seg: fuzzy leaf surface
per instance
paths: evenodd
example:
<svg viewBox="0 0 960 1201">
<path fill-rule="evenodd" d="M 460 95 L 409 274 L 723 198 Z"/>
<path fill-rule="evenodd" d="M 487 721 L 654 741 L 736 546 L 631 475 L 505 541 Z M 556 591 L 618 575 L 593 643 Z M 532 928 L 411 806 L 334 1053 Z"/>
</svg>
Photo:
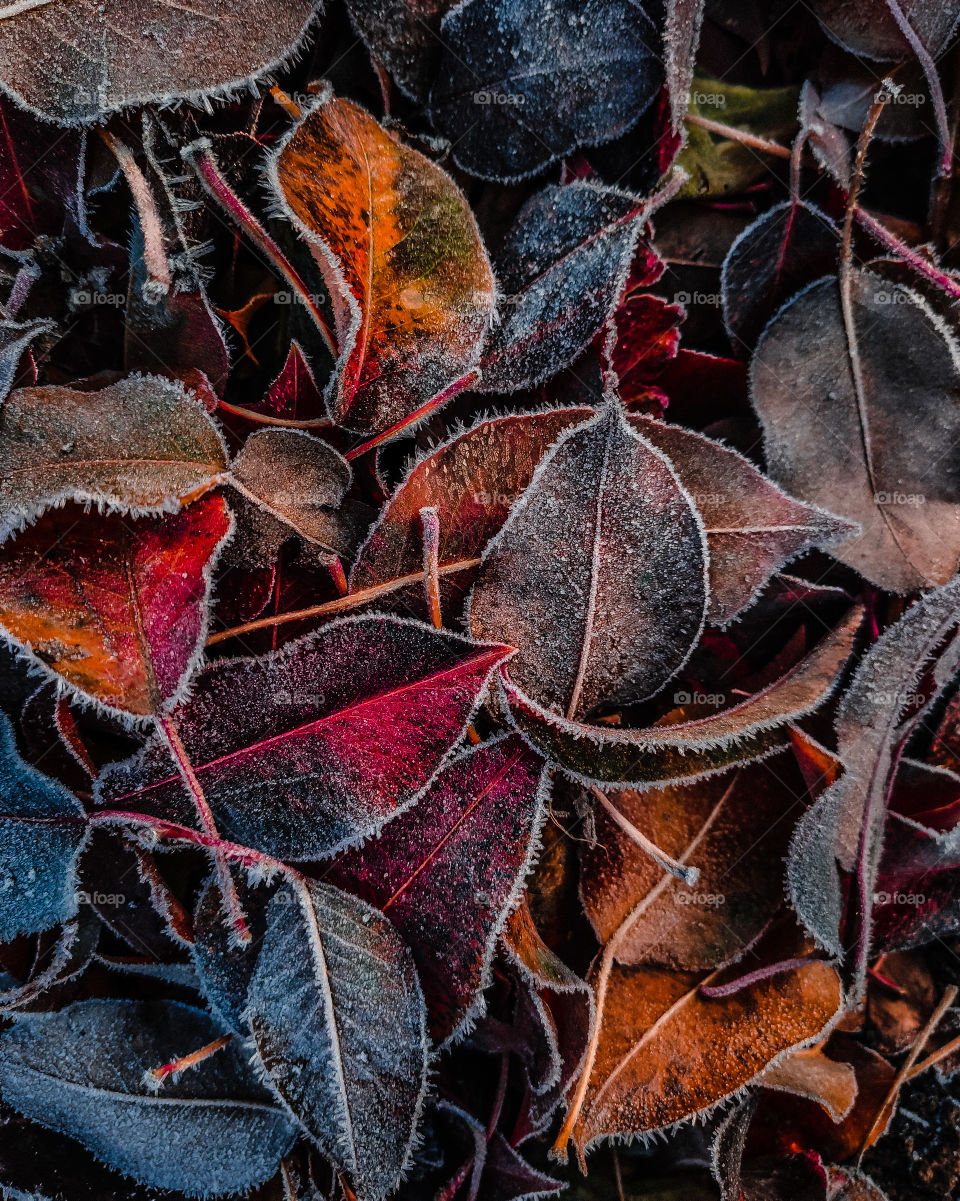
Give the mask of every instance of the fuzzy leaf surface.
<svg viewBox="0 0 960 1201">
<path fill-rule="evenodd" d="M 377 616 L 339 621 L 266 656 L 217 661 L 200 672 L 188 701 L 177 711 L 177 728 L 222 836 L 284 859 L 320 858 L 368 835 L 403 808 L 431 780 L 445 756 L 458 741 L 494 670 L 509 655 L 506 647 L 483 644 L 399 618 Z M 107 770 L 98 783 L 97 798 L 112 807 L 127 808 L 134 804 L 191 822 L 189 801 L 163 742 L 155 737 L 141 755 Z"/>
<path fill-rule="evenodd" d="M 403 420 L 475 366 L 493 307 L 494 286 L 490 266 L 472 214 L 460 190 L 437 165 L 405 145 L 352 101 L 329 98 L 315 107 L 292 133 L 270 166 L 277 198 L 309 245 L 327 281 L 335 311 L 340 357 L 327 403 L 333 420 L 361 433 L 381 430 Z M 336 191 L 324 185 L 331 177 L 339 182 Z"/>
<path fill-rule="evenodd" d="M 495 637 L 520 649 L 511 667 L 511 678 L 545 707 L 573 719 L 605 700 L 621 698 L 641 699 L 656 691 L 684 663 L 701 631 L 708 601 L 705 536 L 693 505 L 668 461 L 629 427 L 618 405 L 613 403 L 585 425 L 567 432 L 543 461 L 522 499 L 513 508 L 498 536 L 488 545 L 470 604 L 470 627 L 479 638 Z"/>
<path fill-rule="evenodd" d="M 510 909 L 515 903 L 543 822 L 546 785 L 542 761 L 516 735 L 471 749 L 444 768 L 416 804 L 387 825 L 376 839 L 345 854 L 337 863 L 332 877 L 340 886 L 355 891 L 382 910 L 412 949 L 429 1007 L 431 1036 L 437 1040 L 451 1037 L 477 1008 L 479 992 L 488 984 L 494 943 Z"/>
<path fill-rule="evenodd" d="M 0 538 L 36 518 L 44 509 L 71 500 L 140 513 L 169 511 L 192 494 L 213 484 L 226 470 L 226 452 L 219 434 L 202 405 L 179 385 L 161 378 L 132 376 L 99 391 L 87 392 L 64 387 L 25 388 L 13 392 L 0 411 Z"/>
<path fill-rule="evenodd" d="M 23 1015 L 0 1038 L 0 1092 L 6 1102 L 31 1119 L 78 1140 L 107 1165 L 150 1186 L 184 1191 L 204 1198 L 246 1191 L 271 1176 L 294 1140 L 294 1124 L 252 1073 L 240 1046 L 231 1044 L 175 1081 L 168 1082 L 160 1096 L 147 1090 L 143 1074 L 179 1054 L 194 1050 L 222 1035 L 222 1029 L 203 1011 L 172 1001 L 94 1000 L 76 1003 L 56 1013 Z"/>
<path fill-rule="evenodd" d="M 267 911 L 266 931 L 248 994 L 247 1018 L 261 1059 L 274 1087 L 321 1149 L 349 1176 L 359 1201 L 378 1201 L 395 1187 L 411 1147 L 426 1085 L 427 1055 L 424 1001 L 411 955 L 391 923 L 371 906 L 331 886 L 314 881 L 285 884 L 274 896 Z M 291 981 L 290 964 L 297 964 L 297 975 Z"/>
<path fill-rule="evenodd" d="M 76 505 L 48 511 L 39 521 L 0 548 L 0 627 L 32 656 L 73 688 L 107 708 L 137 717 L 153 716 L 171 709 L 192 673 L 206 628 L 210 570 L 233 525 L 223 497 L 210 493 L 178 513 L 158 518 L 128 519 L 118 514 L 84 516 Z"/>
</svg>

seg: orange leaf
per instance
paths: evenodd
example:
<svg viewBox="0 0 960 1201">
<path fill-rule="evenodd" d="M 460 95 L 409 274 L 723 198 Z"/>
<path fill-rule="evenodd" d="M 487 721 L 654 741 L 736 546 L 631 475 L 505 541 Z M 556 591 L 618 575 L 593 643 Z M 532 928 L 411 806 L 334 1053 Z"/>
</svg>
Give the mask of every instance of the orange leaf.
<svg viewBox="0 0 960 1201">
<path fill-rule="evenodd" d="M 143 718 L 171 709 L 189 676 L 205 634 L 210 567 L 233 525 L 223 497 L 209 492 L 197 502 L 172 516 L 134 520 L 117 515 L 86 515 L 75 505 L 49 511 L 34 525 L 0 548 L 0 628 L 73 688 L 110 709 Z"/>
<path fill-rule="evenodd" d="M 462 193 L 440 168 L 402 143 L 353 102 L 329 97 L 318 105 L 293 132 L 270 165 L 277 197 L 309 244 L 332 294 L 340 352 L 339 371 L 326 402 L 335 421 L 359 432 L 379 431 L 402 421 L 468 371 L 477 361 L 493 307 L 494 287 L 491 269 L 474 219 Z"/>
<path fill-rule="evenodd" d="M 706 1110 L 751 1082 L 779 1055 L 818 1036 L 834 1018 L 843 1001 L 838 973 L 824 961 L 811 961 L 804 966 L 755 981 L 724 997 L 706 997 L 699 992 L 702 976 L 651 967 L 612 967 L 597 1050 L 582 1109 L 571 1134 L 580 1153 L 604 1137 L 656 1131 Z"/>
</svg>

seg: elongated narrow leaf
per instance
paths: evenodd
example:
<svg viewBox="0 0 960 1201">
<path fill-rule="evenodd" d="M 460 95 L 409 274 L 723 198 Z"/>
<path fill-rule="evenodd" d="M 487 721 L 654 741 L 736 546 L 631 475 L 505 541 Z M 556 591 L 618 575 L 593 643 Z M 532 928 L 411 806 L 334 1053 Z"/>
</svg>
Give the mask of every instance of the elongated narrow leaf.
<svg viewBox="0 0 960 1201">
<path fill-rule="evenodd" d="M 0 57 L 3 87 L 25 106 L 47 118 L 65 124 L 91 123 L 130 105 L 181 97 L 223 93 L 277 66 L 300 42 L 317 6 L 309 0 L 290 0 L 262 5 L 253 21 L 250 13 L 218 1 L 201 8 L 152 2 L 134 8 L 119 0 L 103 4 L 87 0 L 68 5 L 33 3 L 15 5 L 0 25 Z"/>
<path fill-rule="evenodd" d="M 429 1006 L 431 1035 L 436 1039 L 448 1038 L 477 1012 L 480 991 L 488 985 L 495 940 L 516 900 L 543 822 L 546 785 L 542 761 L 515 735 L 474 748 L 448 765 L 412 808 L 387 825 L 377 839 L 339 859 L 332 878 L 343 887 L 357 891 L 384 912 L 412 948 Z"/>
<path fill-rule="evenodd" d="M 548 8 L 538 8 L 529 0 L 467 0 L 448 13 L 441 24 L 440 39 L 444 51 L 430 99 L 431 117 L 438 131 L 450 140 L 456 163 L 481 178 L 511 181 L 528 176 L 580 145 L 593 145 L 613 139 L 631 127 L 654 99 L 663 80 L 658 31 L 644 7 L 633 0 L 557 0 Z"/>
<path fill-rule="evenodd" d="M 67 789 L 20 759 L 8 717 L 0 712 L 0 888 L 0 941 L 7 941 L 22 934 L 45 930 L 70 918 L 77 912 L 75 860 L 86 834 L 83 807 Z"/>
<path fill-rule="evenodd" d="M 575 718 L 604 700 L 644 698 L 659 689 L 684 663 L 701 631 L 707 606 L 706 551 L 704 532 L 690 499 L 666 458 L 629 428 L 616 400 L 594 419 L 565 434 L 540 466 L 522 499 L 515 505 L 498 536 L 488 545 L 470 606 L 470 626 L 478 637 L 495 637 L 520 648 L 511 668 L 511 679 L 546 707 Z"/>
<path fill-rule="evenodd" d="M 0 549 L 0 628 L 70 686 L 108 709 L 142 718 L 169 710 L 181 695 L 195 667 L 206 629 L 210 571 L 233 525 L 223 497 L 210 493 L 179 513 L 159 518 L 128 519 L 119 515 L 86 515 L 75 505 L 47 512 L 39 521 Z"/>
<path fill-rule="evenodd" d="M 61 387 L 26 388 L 13 393 L 0 411 L 0 538 L 37 517 L 46 508 L 68 500 L 91 501 L 100 506 L 140 513 L 168 511 L 177 508 L 181 500 L 216 481 L 226 470 L 226 454 L 221 437 L 201 404 L 178 384 L 156 377 L 132 376 L 102 390 L 90 392 Z"/>
<path fill-rule="evenodd" d="M 329 97 L 312 110 L 285 143 L 270 166 L 277 197 L 309 244 L 328 282 L 335 309 L 340 356 L 327 404 L 335 421 L 358 431 L 380 430 L 405 419 L 476 364 L 493 306 L 493 277 L 475 222 L 462 193 L 439 167 L 402 143 L 353 102 Z M 337 190 L 330 190 L 323 181 L 336 178 Z"/>
<path fill-rule="evenodd" d="M 424 1002 L 411 955 L 391 923 L 373 907 L 326 884 L 305 881 L 284 885 L 269 904 L 266 932 L 250 986 L 246 1013 L 260 1058 L 276 1090 L 324 1152 L 348 1175 L 359 1201 L 378 1201 L 395 1187 L 411 1149 L 426 1085 L 427 1051 Z"/>
<path fill-rule="evenodd" d="M 159 1096 L 149 1091 L 143 1080 L 145 1072 L 207 1044 L 221 1035 L 223 1030 L 203 1011 L 176 1002 L 96 1000 L 77 1003 L 57 1013 L 23 1015 L 0 1039 L 0 1092 L 4 1101 L 33 1120 L 78 1140 L 106 1164 L 152 1187 L 179 1190 L 205 1197 L 244 1192 L 269 1178 L 294 1140 L 294 1125 L 254 1075 L 240 1046 L 233 1043 L 166 1086 Z"/>
<path fill-rule="evenodd" d="M 960 355 L 953 336 L 917 292 L 868 270 L 851 272 L 847 333 L 839 282 L 834 276 L 812 285 L 782 309 L 765 330 L 751 365 L 751 393 L 763 429 L 768 467 L 773 478 L 791 494 L 860 524 L 863 529 L 832 548 L 831 553 L 881 587 L 906 592 L 948 582 L 960 561 Z"/>
<path fill-rule="evenodd" d="M 814 710 L 829 696 L 852 649 L 863 614 L 858 607 L 805 658 L 778 681 L 739 704 L 710 717 L 641 730 L 623 731 L 566 720 L 535 703 L 507 678 L 502 685 L 512 722 L 537 751 L 569 772 L 587 781 L 635 787 L 698 778 L 763 756 L 791 740 L 785 724 Z"/>
<path fill-rule="evenodd" d="M 563 187 L 551 186 L 534 196 L 520 213 L 496 261 L 497 279 L 506 296 L 500 305 L 500 320 L 492 331 L 480 362 L 482 391 L 507 392 L 528 388 L 557 373 L 583 351 L 608 319 L 622 292 L 644 220 L 642 205 L 634 195 L 584 182 L 575 182 Z"/>
<path fill-rule="evenodd" d="M 836 721 L 839 756 L 845 770 L 797 825 L 790 851 L 787 873 L 791 899 L 803 923 L 821 944 L 837 954 L 842 953 L 841 926 L 844 894 L 839 869 L 856 872 L 857 922 L 852 957 L 855 989 L 862 990 L 869 944 L 870 914 L 893 775 L 905 736 L 918 715 L 927 710 L 950 679 L 932 680 L 928 694 L 920 698 L 916 690 L 932 656 L 960 625 L 960 579 L 920 599 L 901 620 L 884 633 L 861 662 L 839 706 Z M 951 647 L 951 659 L 955 669 L 956 647 Z"/>
<path fill-rule="evenodd" d="M 573 1131 L 573 1142 L 582 1152 L 604 1137 L 646 1133 L 668 1127 L 685 1118 L 707 1111 L 757 1077 L 779 1055 L 816 1038 L 835 1017 L 843 1003 L 838 973 L 827 963 L 812 961 L 804 966 L 762 978 L 725 997 L 706 997 L 700 991 L 702 975 L 650 967 L 612 967 L 597 1053 L 583 1107 Z M 650 1088 L 651 1081 L 662 1082 L 660 1087 Z"/>
<path fill-rule="evenodd" d="M 368 835 L 403 808 L 432 779 L 446 754 L 459 741 L 495 667 L 510 653 L 506 647 L 479 643 L 397 617 L 369 617 L 337 621 L 267 657 L 217 661 L 203 670 L 176 718 L 179 732 L 222 836 L 284 858 L 306 859 L 325 856 Z M 192 822 L 191 805 L 163 742 L 156 737 L 139 756 L 107 770 L 98 783 L 97 797 L 112 807 L 142 806 Z"/>
</svg>

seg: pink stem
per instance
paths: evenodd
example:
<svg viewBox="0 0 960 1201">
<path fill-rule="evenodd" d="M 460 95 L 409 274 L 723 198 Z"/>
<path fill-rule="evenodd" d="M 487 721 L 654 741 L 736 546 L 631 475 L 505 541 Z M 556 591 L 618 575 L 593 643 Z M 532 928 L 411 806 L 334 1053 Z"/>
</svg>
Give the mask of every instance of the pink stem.
<svg viewBox="0 0 960 1201">
<path fill-rule="evenodd" d="M 335 340 L 323 314 L 300 276 L 275 241 L 232 190 L 220 171 L 208 142 L 202 139 L 184 148 L 181 153 L 183 157 L 192 167 L 206 191 L 261 250 L 283 275 L 309 312 L 332 355 L 336 358 L 337 352 Z"/>
<path fill-rule="evenodd" d="M 455 396 L 479 380 L 479 371 L 473 370 L 453 383 L 419 408 L 397 423 L 368 441 L 346 453 L 345 458 L 351 460 L 359 457 L 395 437 L 430 413 L 438 409 Z"/>
</svg>

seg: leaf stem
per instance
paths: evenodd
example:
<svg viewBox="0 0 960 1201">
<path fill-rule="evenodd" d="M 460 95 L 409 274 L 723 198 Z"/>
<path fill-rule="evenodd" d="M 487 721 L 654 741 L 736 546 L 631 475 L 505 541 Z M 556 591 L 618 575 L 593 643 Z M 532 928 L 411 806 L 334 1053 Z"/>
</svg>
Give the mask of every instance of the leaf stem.
<svg viewBox="0 0 960 1201">
<path fill-rule="evenodd" d="M 443 626 L 442 617 L 439 578 L 439 541 L 440 527 L 437 509 L 432 506 L 424 506 L 419 512 L 423 530 L 423 568 L 424 584 L 431 621 L 435 628 L 439 629 Z"/>
<path fill-rule="evenodd" d="M 607 796 L 596 786 L 591 786 L 591 791 L 620 829 L 660 866 L 664 870 L 690 887 L 695 886 L 699 878 L 699 869 L 693 866 L 687 866 L 672 857 L 661 849 L 628 820 L 625 815 L 612 804 Z"/>
<path fill-rule="evenodd" d="M 203 791 L 175 725 L 169 716 L 158 717 L 158 724 L 164 736 L 171 754 L 192 797 L 202 826 L 210 839 L 221 841 L 215 821 Z M 214 859 L 226 914 L 239 944 L 247 944 L 251 937 L 227 862 L 220 849 L 215 848 Z"/>
<path fill-rule="evenodd" d="M 423 578 L 423 571 L 417 571 L 390 581 L 367 588 L 319 605 L 255 620 L 214 634 L 208 639 L 207 646 L 217 644 L 228 639 L 289 622 L 327 616 L 355 608 L 383 596 L 421 582 Z M 452 575 L 478 566 L 481 560 L 477 557 L 440 565 L 438 569 L 438 576 Z"/>
<path fill-rule="evenodd" d="M 960 300 L 960 284 L 897 237 L 867 211 L 858 206 L 855 210 L 855 219 L 875 240 L 909 264 L 914 270 L 942 290 L 955 301 Z"/>
<path fill-rule="evenodd" d="M 451 384 L 416 410 L 403 419 L 366 442 L 346 453 L 345 458 L 351 460 L 359 457 L 401 434 L 406 429 L 443 405 L 479 380 L 480 374 L 478 370 L 474 369 Z"/>
<path fill-rule="evenodd" d="M 793 152 L 790 148 L 775 142 L 711 119 L 695 114 L 688 113 L 684 119 L 687 123 L 771 155 L 785 159 L 791 159 Z"/>
<path fill-rule="evenodd" d="M 332 426 L 332 421 L 327 417 L 305 420 L 284 419 L 266 415 L 244 407 L 231 404 L 218 399 L 218 407 L 229 413 L 246 419 L 258 424 L 285 428 L 302 429 L 322 428 Z"/>
<path fill-rule="evenodd" d="M 941 147 L 941 156 L 937 171 L 938 178 L 945 178 L 951 173 L 952 145 L 950 127 L 942 88 L 933 58 L 906 16 L 898 0 L 886 0 L 887 7 L 914 53 L 923 71 L 930 89 Z"/>
<path fill-rule="evenodd" d="M 175 1059 L 157 1067 L 149 1070 L 145 1073 L 144 1079 L 147 1086 L 154 1090 L 158 1089 L 169 1077 L 178 1075 L 202 1062 L 230 1043 L 233 1038 L 233 1034 L 226 1034 L 186 1056 Z"/>
<path fill-rule="evenodd" d="M 124 174 L 138 215 L 143 236 L 143 257 L 147 278 L 143 286 L 143 299 L 150 304 L 156 304 L 170 292 L 172 280 L 164 245 L 163 227 L 151 189 L 132 152 L 126 145 L 106 130 L 100 129 L 100 137 L 112 152 Z"/>
<path fill-rule="evenodd" d="M 332 355 L 337 358 L 336 343 L 327 321 L 306 285 L 289 260 L 267 231 L 233 191 L 222 174 L 212 152 L 209 141 L 201 139 L 183 148 L 181 155 L 194 171 L 205 190 L 280 272 L 291 286 L 309 313 Z"/>
<path fill-rule="evenodd" d="M 156 837 L 185 842 L 207 849 L 218 851 L 226 858 L 231 859 L 245 867 L 265 867 L 272 871 L 281 871 L 285 874 L 290 874 L 294 871 L 282 862 L 265 853 L 209 835 L 167 820 L 132 811 L 114 810 L 102 810 L 89 816 L 89 825 L 147 826 Z"/>
</svg>

